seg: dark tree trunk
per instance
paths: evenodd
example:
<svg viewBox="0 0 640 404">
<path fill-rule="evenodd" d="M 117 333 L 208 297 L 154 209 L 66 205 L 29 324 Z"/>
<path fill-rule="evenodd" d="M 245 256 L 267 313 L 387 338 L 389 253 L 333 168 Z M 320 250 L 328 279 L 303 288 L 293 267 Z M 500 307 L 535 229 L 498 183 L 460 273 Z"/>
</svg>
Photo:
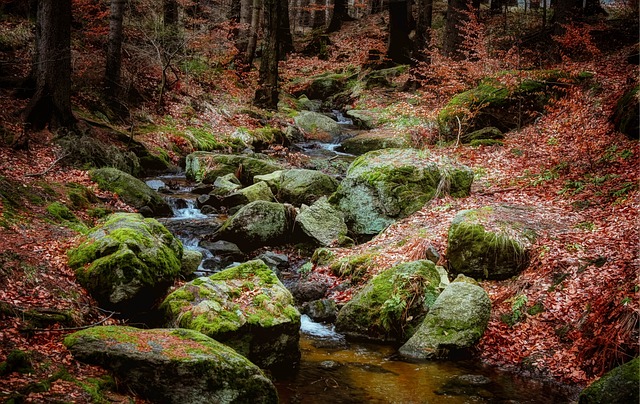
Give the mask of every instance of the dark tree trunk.
<svg viewBox="0 0 640 404">
<path fill-rule="evenodd" d="M 464 39 L 461 30 L 462 25 L 469 19 L 466 14 L 467 6 L 467 0 L 449 0 L 447 11 L 443 48 L 443 53 L 447 56 L 458 60 L 463 58 L 462 47 Z"/>
<path fill-rule="evenodd" d="M 343 22 L 351 20 L 348 14 L 348 0 L 335 0 L 334 4 L 333 13 L 329 25 L 327 29 L 327 33 L 336 32 L 340 30 Z"/>
<path fill-rule="evenodd" d="M 431 40 L 430 30 L 431 28 L 433 17 L 433 0 L 418 0 L 417 3 L 418 8 L 416 26 L 415 46 L 414 47 L 415 51 L 414 58 L 418 60 L 423 60 L 424 58 L 422 52 L 428 48 Z"/>
<path fill-rule="evenodd" d="M 409 31 L 407 9 L 407 0 L 389 0 L 389 37 L 387 51 L 387 57 L 395 63 L 404 64 L 410 62 L 411 42 L 409 38 Z"/>
<path fill-rule="evenodd" d="M 111 0 L 110 5 L 110 19 L 108 45 L 107 53 L 105 79 L 105 86 L 107 97 L 117 98 L 120 92 L 121 61 L 123 34 L 123 19 L 125 0 Z"/>
<path fill-rule="evenodd" d="M 285 58 L 287 54 L 294 51 L 293 38 L 291 32 L 291 26 L 289 16 L 289 1 L 282 1 L 281 5 L 282 7 L 279 20 L 278 42 L 279 50 L 278 58 L 281 60 Z"/>
<path fill-rule="evenodd" d="M 163 0 L 163 13 L 164 25 L 165 27 L 176 26 L 179 20 L 179 8 L 178 4 L 176 0 Z"/>
<path fill-rule="evenodd" d="M 244 57 L 244 66 L 249 70 L 253 62 L 257 46 L 258 33 L 260 21 L 261 1 L 259 0 L 251 0 L 250 18 L 246 35 L 247 40 Z"/>
<path fill-rule="evenodd" d="M 324 1 L 313 0 L 313 5 L 314 9 L 313 14 L 313 22 L 312 26 L 314 29 L 322 27 L 326 24 L 324 5 Z"/>
<path fill-rule="evenodd" d="M 372 0 L 371 5 L 371 14 L 376 14 L 381 12 L 382 10 L 383 12 L 383 0 Z"/>
<path fill-rule="evenodd" d="M 254 104 L 259 107 L 276 111 L 278 102 L 278 29 L 280 25 L 279 19 L 282 8 L 280 3 L 288 0 L 264 0 L 264 23 L 263 27 L 264 31 L 263 39 L 262 58 L 259 72 L 258 87 L 255 93 Z"/>
<path fill-rule="evenodd" d="M 71 127 L 75 121 L 71 107 L 71 52 L 70 45 L 71 23 L 71 0 L 40 0 L 38 4 L 36 31 L 36 61 L 33 68 L 36 81 L 36 90 L 25 112 L 25 123 L 30 124 L 32 129 L 42 129 L 48 124 L 51 130 L 63 127 Z"/>
</svg>

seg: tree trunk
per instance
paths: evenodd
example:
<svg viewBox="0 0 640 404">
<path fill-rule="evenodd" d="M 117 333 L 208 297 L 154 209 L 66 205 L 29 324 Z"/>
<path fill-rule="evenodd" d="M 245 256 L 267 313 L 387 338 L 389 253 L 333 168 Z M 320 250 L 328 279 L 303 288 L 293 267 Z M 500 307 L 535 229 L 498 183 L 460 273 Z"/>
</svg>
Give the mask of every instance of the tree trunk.
<svg viewBox="0 0 640 404">
<path fill-rule="evenodd" d="M 272 110 L 277 110 L 278 98 L 278 29 L 280 25 L 279 20 L 281 9 L 282 11 L 281 2 L 288 0 L 264 0 L 264 23 L 263 27 L 264 31 L 263 40 L 262 58 L 259 72 L 258 87 L 255 93 L 254 104 L 259 107 Z"/>
<path fill-rule="evenodd" d="M 327 33 L 330 33 L 339 31 L 341 27 L 343 22 L 350 20 L 348 13 L 348 6 L 347 4 L 348 0 L 335 0 L 334 4 L 333 13 L 329 25 L 327 29 Z"/>
<path fill-rule="evenodd" d="M 313 3 L 314 10 L 313 13 L 313 29 L 324 27 L 326 23 L 325 14 L 324 4 L 324 0 L 314 0 Z"/>
<path fill-rule="evenodd" d="M 120 93 L 121 59 L 123 36 L 123 19 L 125 0 L 110 0 L 110 19 L 108 45 L 107 53 L 105 79 L 105 87 L 108 97 L 116 99 Z"/>
<path fill-rule="evenodd" d="M 443 48 L 443 53 L 447 56 L 458 60 L 463 58 L 462 50 L 462 46 L 464 39 L 461 32 L 461 27 L 468 19 L 467 15 L 465 14 L 467 9 L 467 0 L 449 0 L 447 12 Z"/>
<path fill-rule="evenodd" d="M 177 25 L 179 21 L 179 8 L 178 4 L 176 0 L 163 0 L 163 20 L 165 28 L 168 27 Z"/>
<path fill-rule="evenodd" d="M 245 52 L 244 59 L 244 64 L 248 69 L 253 62 L 257 45 L 257 39 L 260 21 L 259 21 L 261 5 L 261 0 L 253 0 L 252 3 L 251 14 L 251 18 L 249 26 L 248 35 L 248 40 Z"/>
<path fill-rule="evenodd" d="M 282 1 L 281 5 L 283 8 L 281 11 L 279 20 L 278 41 L 279 46 L 278 55 L 278 59 L 281 60 L 285 59 L 286 55 L 294 51 L 295 49 L 293 43 L 293 37 L 291 33 L 291 26 L 289 16 L 289 1 Z"/>
<path fill-rule="evenodd" d="M 433 18 L 433 0 L 418 0 L 417 4 L 418 8 L 416 26 L 415 44 L 414 49 L 415 51 L 413 57 L 417 60 L 425 60 L 423 51 L 429 48 L 431 40 L 430 32 Z"/>
<path fill-rule="evenodd" d="M 409 31 L 407 9 L 407 0 L 389 0 L 389 37 L 387 51 L 387 57 L 395 63 L 404 64 L 410 62 L 411 42 L 409 38 Z"/>
<path fill-rule="evenodd" d="M 253 10 L 253 0 L 241 0 L 243 1 L 234 2 L 234 7 L 238 8 L 238 21 L 237 19 L 238 26 L 236 30 L 237 34 L 235 45 L 241 60 L 244 62 L 250 36 L 251 22 L 251 18 Z"/>
<path fill-rule="evenodd" d="M 63 127 L 71 127 L 75 121 L 71 107 L 71 51 L 70 47 L 71 25 L 71 0 L 40 0 L 38 4 L 36 31 L 36 62 L 34 66 L 36 82 L 36 91 L 25 111 L 25 122 L 31 125 L 32 129 L 42 129 L 48 124 L 51 130 Z"/>
</svg>

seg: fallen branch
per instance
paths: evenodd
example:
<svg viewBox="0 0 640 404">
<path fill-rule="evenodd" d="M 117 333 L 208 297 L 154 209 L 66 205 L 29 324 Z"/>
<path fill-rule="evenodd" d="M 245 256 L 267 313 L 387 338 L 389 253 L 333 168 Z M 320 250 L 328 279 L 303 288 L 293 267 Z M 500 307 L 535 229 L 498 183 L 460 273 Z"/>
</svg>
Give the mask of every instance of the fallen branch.
<svg viewBox="0 0 640 404">
<path fill-rule="evenodd" d="M 39 173 L 27 174 L 24 175 L 27 177 L 34 177 L 46 175 L 56 164 L 65 158 L 69 155 L 68 153 L 64 153 L 62 156 L 57 159 L 45 170 Z"/>
</svg>

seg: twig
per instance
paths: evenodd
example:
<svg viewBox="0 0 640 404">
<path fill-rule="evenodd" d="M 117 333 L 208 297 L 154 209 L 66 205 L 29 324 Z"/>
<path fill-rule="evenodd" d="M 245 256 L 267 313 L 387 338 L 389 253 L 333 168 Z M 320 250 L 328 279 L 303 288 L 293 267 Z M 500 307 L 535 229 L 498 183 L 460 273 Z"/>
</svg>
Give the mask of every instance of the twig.
<svg viewBox="0 0 640 404">
<path fill-rule="evenodd" d="M 88 325 L 76 327 L 66 327 L 55 329 L 45 329 L 37 328 L 31 329 L 28 331 L 39 332 L 54 332 L 69 331 L 73 331 L 85 329 L 93 327 L 101 324 L 105 322 L 119 312 L 110 312 L 103 309 L 99 309 L 102 311 L 111 313 L 107 317 L 97 322 Z"/>
<path fill-rule="evenodd" d="M 456 142 L 455 147 L 457 148 L 459 145 L 461 134 L 461 130 L 462 130 L 461 126 L 461 122 L 458 116 L 456 114 L 456 118 L 458 125 L 458 133 Z"/>
<path fill-rule="evenodd" d="M 30 177 L 42 176 L 46 174 L 59 162 L 65 158 L 70 154 L 65 152 L 62 156 L 57 159 L 45 170 L 39 173 L 27 174 L 25 174 L 25 176 Z"/>
</svg>

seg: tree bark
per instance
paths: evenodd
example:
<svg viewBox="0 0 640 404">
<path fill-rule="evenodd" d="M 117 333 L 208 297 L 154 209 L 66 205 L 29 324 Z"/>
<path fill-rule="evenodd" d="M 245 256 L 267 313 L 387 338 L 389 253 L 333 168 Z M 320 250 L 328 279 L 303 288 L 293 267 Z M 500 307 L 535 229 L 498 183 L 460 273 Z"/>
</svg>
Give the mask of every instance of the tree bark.
<svg viewBox="0 0 640 404">
<path fill-rule="evenodd" d="M 254 100 L 254 105 L 263 108 L 271 110 L 277 110 L 278 98 L 278 29 L 280 25 L 279 20 L 281 9 L 282 11 L 281 2 L 288 0 L 264 0 L 264 23 L 263 27 L 264 31 L 263 39 L 262 58 L 259 72 L 258 87 L 255 93 Z"/>
<path fill-rule="evenodd" d="M 117 98 L 120 92 L 121 61 L 123 34 L 123 19 L 125 0 L 110 0 L 110 19 L 108 45 L 106 62 L 105 81 L 105 87 L 108 97 Z"/>
<path fill-rule="evenodd" d="M 289 1 L 282 1 L 281 5 L 282 7 L 279 20 L 278 41 L 278 59 L 283 60 L 287 54 L 292 52 L 295 50 L 293 42 L 293 37 L 291 33 L 291 26 L 289 16 Z"/>
<path fill-rule="evenodd" d="M 411 42 L 409 38 L 409 31 L 407 9 L 407 0 L 389 0 L 389 37 L 387 51 L 387 57 L 395 63 L 404 64 L 410 62 Z"/>
<path fill-rule="evenodd" d="M 467 8 L 467 0 L 449 0 L 447 12 L 443 48 L 443 53 L 447 56 L 457 60 L 463 59 L 462 46 L 464 40 L 460 28 L 468 19 L 466 14 Z"/>
<path fill-rule="evenodd" d="M 25 111 L 25 123 L 30 124 L 33 129 L 41 129 L 48 125 L 51 131 L 62 127 L 71 127 L 75 122 L 71 107 L 71 51 L 70 47 L 71 25 L 71 0 L 40 0 L 38 4 L 36 30 L 36 62 L 33 68 L 35 72 L 36 84 L 36 91 Z"/>
<path fill-rule="evenodd" d="M 327 33 L 336 32 L 340 30 L 343 22 L 351 20 L 348 14 L 348 0 L 335 0 L 334 4 L 333 13 L 329 25 L 327 29 Z"/>
<path fill-rule="evenodd" d="M 245 51 L 244 58 L 243 62 L 246 67 L 250 67 L 253 62 L 257 45 L 257 41 L 259 26 L 260 21 L 259 21 L 261 6 L 261 0 L 252 0 L 251 14 L 247 36 L 247 43 Z"/>
<path fill-rule="evenodd" d="M 417 3 L 418 8 L 416 24 L 415 48 L 414 59 L 421 60 L 425 59 L 422 52 L 428 48 L 431 41 L 431 37 L 430 33 L 433 17 L 433 0 L 418 0 Z"/>
</svg>

